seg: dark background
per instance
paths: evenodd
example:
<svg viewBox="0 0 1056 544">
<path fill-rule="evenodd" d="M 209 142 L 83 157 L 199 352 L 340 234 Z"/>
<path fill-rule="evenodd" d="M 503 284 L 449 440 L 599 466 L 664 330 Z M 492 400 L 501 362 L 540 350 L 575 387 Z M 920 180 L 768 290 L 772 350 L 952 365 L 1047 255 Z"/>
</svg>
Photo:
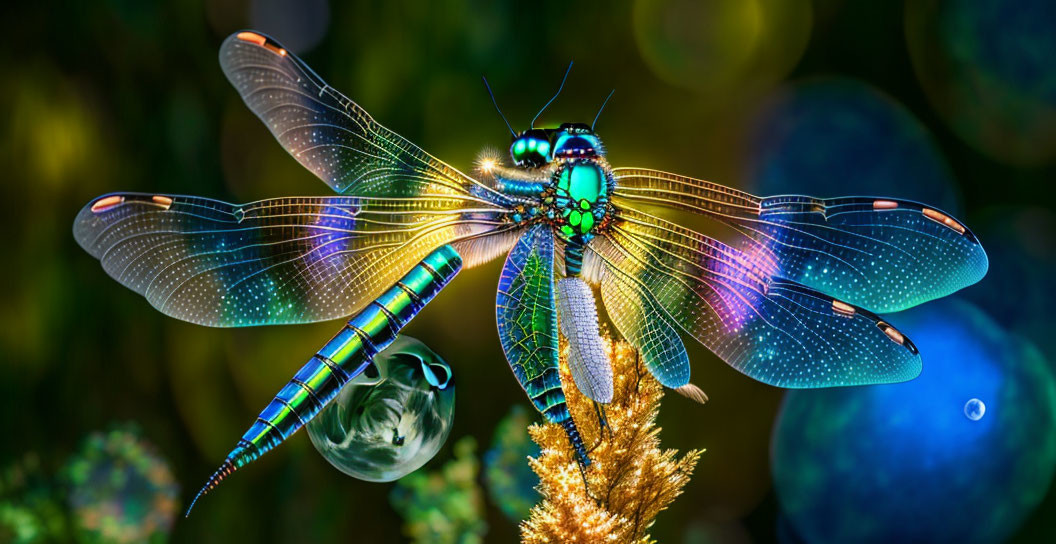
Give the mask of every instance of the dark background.
<svg viewBox="0 0 1056 544">
<path fill-rule="evenodd" d="M 939 3 L 864 2 L 642 2 L 406 2 L 106 2 L 23 2 L 5 7 L 0 89 L 4 266 L 0 267 L 0 394 L 4 414 L 0 466 L 35 455 L 45 472 L 58 470 L 87 433 L 132 420 L 171 466 L 185 504 L 273 394 L 338 327 L 335 323 L 239 330 L 207 329 L 167 318 L 110 279 L 69 232 L 76 212 L 93 197 L 114 190 L 195 194 L 230 201 L 326 193 L 327 188 L 286 154 L 230 87 L 216 62 L 219 43 L 234 30 L 251 27 L 272 34 L 381 122 L 458 168 L 468 171 L 483 145 L 505 150 L 509 138 L 479 80 L 486 73 L 507 118 L 520 130 L 552 94 L 569 59 L 576 61 L 564 93 L 542 117 L 543 124 L 590 120 L 610 88 L 617 90 L 597 126 L 615 166 L 645 165 L 754 190 L 771 182 L 757 167 L 767 148 L 767 108 L 801 83 L 841 76 L 865 83 L 921 127 L 932 160 L 944 165 L 946 207 L 975 231 L 991 253 L 991 276 L 964 292 L 1008 327 L 1033 337 L 1052 361 L 1053 205 L 1056 86 L 1052 62 L 1028 62 L 1052 54 L 1053 10 L 1043 2 L 1022 2 L 1023 14 L 994 13 L 1012 38 L 993 47 L 943 49 Z M 769 542 L 777 537 L 777 509 L 768 469 L 770 431 L 783 392 L 739 375 L 697 344 L 688 344 L 697 382 L 713 399 L 703 408 L 675 395 L 665 400 L 660 420 L 665 447 L 707 449 L 685 494 L 659 517 L 652 534 L 662 542 L 684 542 L 691 527 L 706 527 L 717 540 Z M 401 541 L 401 520 L 388 504 L 390 486 L 347 479 L 327 464 L 301 433 L 206 497 L 189 520 L 178 519 L 171 534 L 176 541 Z M 495 262 L 465 272 L 406 330 L 452 362 L 459 384 L 453 439 L 472 434 L 484 448 L 512 403 L 528 404 L 503 359 L 494 324 L 494 292 L 501 264 Z M 842 148 L 822 136 L 812 150 L 839 154 L 825 178 L 840 180 L 841 192 L 913 197 L 935 180 L 890 176 L 890 186 L 856 188 L 856 167 L 871 164 L 872 147 Z M 1056 499 L 1051 494 L 1016 537 L 1018 543 L 1053 539 Z M 973 73 L 943 63 L 943 51 L 968 49 L 996 57 L 998 69 Z M 488 502 L 488 541 L 512 541 L 517 529 Z M 818 185 L 808 180 L 784 191 L 809 192 Z M 449 444 L 427 468 L 435 468 L 451 456 Z"/>
</svg>

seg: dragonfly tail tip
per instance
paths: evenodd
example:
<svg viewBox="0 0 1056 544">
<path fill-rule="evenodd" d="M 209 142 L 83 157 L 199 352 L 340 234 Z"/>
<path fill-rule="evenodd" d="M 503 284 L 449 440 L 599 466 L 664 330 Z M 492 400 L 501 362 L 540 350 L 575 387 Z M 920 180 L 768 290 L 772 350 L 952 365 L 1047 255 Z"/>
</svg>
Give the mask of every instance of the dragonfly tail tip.
<svg viewBox="0 0 1056 544">
<path fill-rule="evenodd" d="M 229 459 L 225 460 L 223 464 L 217 469 L 202 488 L 200 489 L 191 502 L 185 513 L 185 518 L 188 518 L 197 501 L 204 495 L 217 486 L 225 478 L 233 472 L 236 468 Z"/>
</svg>

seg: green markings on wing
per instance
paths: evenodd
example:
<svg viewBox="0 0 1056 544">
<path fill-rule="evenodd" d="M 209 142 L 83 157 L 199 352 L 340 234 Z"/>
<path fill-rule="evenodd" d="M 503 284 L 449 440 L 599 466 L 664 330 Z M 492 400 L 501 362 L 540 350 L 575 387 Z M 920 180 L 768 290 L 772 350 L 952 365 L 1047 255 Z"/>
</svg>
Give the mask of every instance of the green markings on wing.
<svg viewBox="0 0 1056 544">
<path fill-rule="evenodd" d="M 511 250 L 504 265 L 497 294 L 497 318 L 500 340 L 509 363 L 516 377 L 536 407 L 551 422 L 559 423 L 569 418 L 561 385 L 558 362 L 558 336 L 553 273 L 554 241 L 551 229 L 546 224 L 537 224 L 526 231 Z"/>
</svg>

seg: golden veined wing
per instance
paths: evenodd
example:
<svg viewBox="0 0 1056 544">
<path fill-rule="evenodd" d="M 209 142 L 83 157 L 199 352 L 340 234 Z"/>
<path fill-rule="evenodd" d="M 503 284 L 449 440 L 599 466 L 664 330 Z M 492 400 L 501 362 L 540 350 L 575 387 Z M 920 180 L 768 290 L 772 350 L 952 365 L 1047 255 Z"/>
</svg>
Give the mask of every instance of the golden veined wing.
<svg viewBox="0 0 1056 544">
<path fill-rule="evenodd" d="M 442 245 L 472 240 L 508 229 L 494 211 L 466 209 L 463 197 L 437 197 L 395 200 L 365 200 L 345 196 L 277 198 L 245 204 L 233 204 L 191 196 L 115 193 L 96 199 L 80 211 L 74 223 L 74 234 L 79 244 L 100 261 L 107 273 L 125 286 L 143 295 L 155 308 L 170 316 L 202 325 L 228 327 L 312 322 L 349 316 L 382 293 L 425 256 Z"/>
<path fill-rule="evenodd" d="M 303 165 L 339 193 L 351 196 L 396 198 L 435 195 L 470 195 L 492 205 L 507 205 L 505 197 L 430 155 L 412 143 L 378 123 L 362 108 L 330 86 L 302 61 L 271 38 L 252 30 L 232 34 L 222 44 L 219 56 L 222 69 L 248 106 L 267 126 L 282 146 Z"/>
</svg>

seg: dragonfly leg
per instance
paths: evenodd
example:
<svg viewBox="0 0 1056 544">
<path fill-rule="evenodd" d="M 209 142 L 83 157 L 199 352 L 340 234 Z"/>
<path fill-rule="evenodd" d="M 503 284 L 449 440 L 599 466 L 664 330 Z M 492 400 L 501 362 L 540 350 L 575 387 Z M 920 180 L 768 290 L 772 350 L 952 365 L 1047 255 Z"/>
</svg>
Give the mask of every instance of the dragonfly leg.
<svg viewBox="0 0 1056 544">
<path fill-rule="evenodd" d="M 608 440 L 612 440 L 613 436 L 611 427 L 609 426 L 605 412 L 604 406 L 597 402 L 593 402 L 598 424 L 598 438 L 594 445 L 586 451 L 589 454 L 596 450 L 606 439 L 606 433 L 608 436 Z"/>
<path fill-rule="evenodd" d="M 604 407 L 597 402 L 593 402 L 599 425 L 599 439 L 606 432 L 610 441 L 613 437 L 612 430 L 608 422 Z"/>
</svg>

